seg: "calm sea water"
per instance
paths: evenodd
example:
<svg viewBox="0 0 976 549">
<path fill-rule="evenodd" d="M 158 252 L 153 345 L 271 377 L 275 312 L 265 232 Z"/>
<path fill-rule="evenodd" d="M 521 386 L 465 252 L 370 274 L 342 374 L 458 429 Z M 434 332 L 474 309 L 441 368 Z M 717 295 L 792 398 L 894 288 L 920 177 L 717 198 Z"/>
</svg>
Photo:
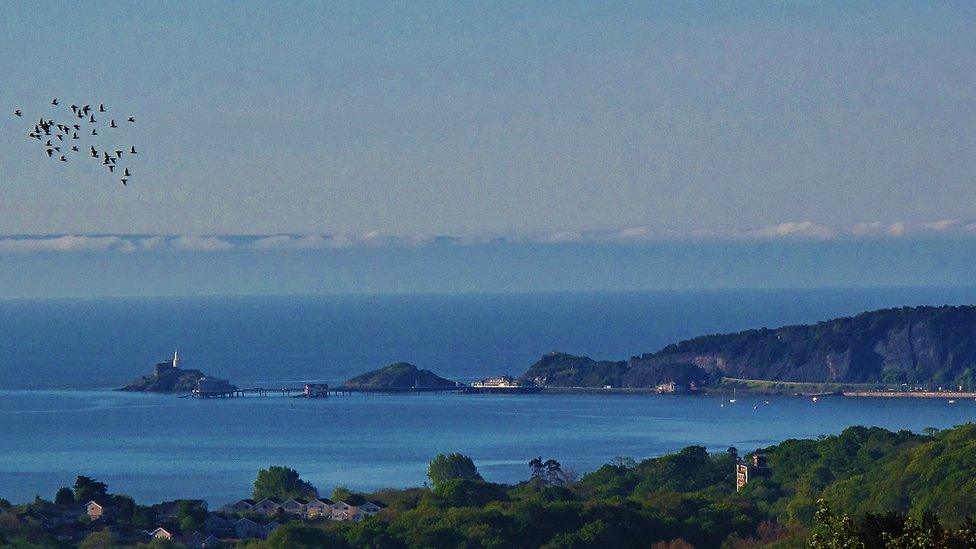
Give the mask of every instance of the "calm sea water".
<svg viewBox="0 0 976 549">
<path fill-rule="evenodd" d="M 177 497 L 203 497 L 217 505 L 247 495 L 257 469 L 272 464 L 291 465 L 323 490 L 341 484 L 360 489 L 422 484 L 427 462 L 438 452 L 460 451 L 472 456 L 487 479 L 512 482 L 527 477 L 527 460 L 538 455 L 555 458 L 583 473 L 619 455 L 643 458 L 701 443 L 717 451 L 733 445 L 745 450 L 791 438 L 836 433 L 852 423 L 900 428 L 946 427 L 970 421 L 976 413 L 976 402 L 957 401 L 825 399 L 815 404 L 802 398 L 740 399 L 733 407 L 715 397 L 415 395 L 338 397 L 325 400 L 254 398 L 225 401 L 196 401 L 165 395 L 125 394 L 105 390 L 140 375 L 179 346 L 186 365 L 245 384 L 313 380 L 335 381 L 403 359 L 462 381 L 493 373 L 520 373 L 544 352 L 560 350 L 604 358 L 625 358 L 694 335 L 818 320 L 885 306 L 976 302 L 976 289 L 896 289 L 886 290 L 576 294 L 76 300 L 20 300 L 0 302 L 0 497 L 23 502 L 38 493 L 48 497 L 80 473 L 106 480 L 113 490 L 148 501 Z"/>
</svg>

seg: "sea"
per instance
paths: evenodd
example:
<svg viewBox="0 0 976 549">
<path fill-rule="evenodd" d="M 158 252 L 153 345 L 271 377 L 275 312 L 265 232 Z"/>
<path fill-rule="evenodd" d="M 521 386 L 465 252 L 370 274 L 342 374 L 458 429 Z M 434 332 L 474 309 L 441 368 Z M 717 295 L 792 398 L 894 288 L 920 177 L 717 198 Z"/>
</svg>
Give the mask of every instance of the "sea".
<svg viewBox="0 0 976 549">
<path fill-rule="evenodd" d="M 334 383 L 393 362 L 405 361 L 465 383 L 489 375 L 522 373 L 545 353 L 558 350 L 603 359 L 625 359 L 693 336 L 817 321 L 885 307 L 976 303 L 976 288 L 885 288 L 877 289 L 743 290 L 657 292 L 70 299 L 0 300 L 0 498 L 24 503 L 39 495 L 48 498 L 82 474 L 107 482 L 111 490 L 147 503 L 177 498 L 202 498 L 216 506 L 249 496 L 257 470 L 272 465 L 290 465 L 327 495 L 336 485 L 361 490 L 423 485 L 428 462 L 438 453 L 459 452 L 471 456 L 486 480 L 512 483 L 527 478 L 533 457 L 554 458 L 580 476 L 619 456 L 645 459 L 695 444 L 717 452 L 732 446 L 747 452 L 788 439 L 835 434 L 852 425 L 905 429 L 945 428 L 971 421 L 976 414 L 976 400 L 829 398 L 739 396 L 734 404 L 719 396 L 592 395 L 467 395 L 451 394 L 351 395 L 309 400 L 276 396 L 218 400 L 113 391 L 179 350 L 183 367 L 199 369 L 242 386 L 283 386 L 312 381 Z"/>
</svg>

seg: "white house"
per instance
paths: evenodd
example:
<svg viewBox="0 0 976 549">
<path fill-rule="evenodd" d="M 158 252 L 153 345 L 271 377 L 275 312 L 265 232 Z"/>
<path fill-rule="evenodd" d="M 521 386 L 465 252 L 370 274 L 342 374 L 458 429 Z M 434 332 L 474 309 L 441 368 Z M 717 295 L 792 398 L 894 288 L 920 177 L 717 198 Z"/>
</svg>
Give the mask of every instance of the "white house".
<svg viewBox="0 0 976 549">
<path fill-rule="evenodd" d="M 85 514 L 93 521 L 102 518 L 106 515 L 107 511 L 105 507 L 94 501 L 90 501 L 85 504 Z"/>
<path fill-rule="evenodd" d="M 343 521 L 350 521 L 359 522 L 367 518 L 375 515 L 386 506 L 380 502 L 368 501 L 361 497 L 357 496 L 353 496 L 343 501 L 336 502 L 333 506 L 333 510 L 331 516 L 332 520 Z"/>
<path fill-rule="evenodd" d="M 152 538 L 159 539 L 170 540 L 174 538 L 176 532 L 172 532 L 163 527 L 159 527 L 148 533 Z"/>
</svg>

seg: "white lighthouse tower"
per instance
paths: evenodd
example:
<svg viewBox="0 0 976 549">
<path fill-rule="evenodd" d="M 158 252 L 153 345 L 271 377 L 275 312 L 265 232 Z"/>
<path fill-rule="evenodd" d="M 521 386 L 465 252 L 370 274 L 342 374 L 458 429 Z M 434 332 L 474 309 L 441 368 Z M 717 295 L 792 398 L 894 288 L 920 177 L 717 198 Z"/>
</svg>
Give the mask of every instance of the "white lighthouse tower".
<svg viewBox="0 0 976 549">
<path fill-rule="evenodd" d="M 179 369 L 180 359 L 178 352 L 178 349 L 174 351 L 174 355 L 172 361 L 172 365 L 174 369 Z"/>
</svg>

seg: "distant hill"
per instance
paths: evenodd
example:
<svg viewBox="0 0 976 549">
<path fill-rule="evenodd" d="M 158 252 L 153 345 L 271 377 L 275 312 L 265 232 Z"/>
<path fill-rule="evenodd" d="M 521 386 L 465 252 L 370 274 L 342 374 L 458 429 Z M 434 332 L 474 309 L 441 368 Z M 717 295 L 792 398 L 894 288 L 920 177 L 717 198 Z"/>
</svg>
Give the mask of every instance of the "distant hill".
<svg viewBox="0 0 976 549">
<path fill-rule="evenodd" d="M 649 387 L 668 381 L 684 382 L 695 381 L 713 382 L 722 377 L 784 381 L 827 383 L 877 383 L 976 388 L 976 306 L 943 306 L 886 309 L 805 325 L 755 329 L 732 334 L 702 336 L 670 345 L 656 352 L 633 357 L 626 361 L 595 361 L 589 358 L 557 353 L 548 354 L 531 366 L 522 378 L 528 380 L 539 378 L 553 386 L 582 386 Z"/>
<path fill-rule="evenodd" d="M 441 377 L 426 369 L 419 369 L 410 363 L 396 363 L 352 378 L 344 382 L 342 386 L 353 387 L 378 388 L 419 388 L 452 387 L 457 386 L 456 382 Z"/>
</svg>

